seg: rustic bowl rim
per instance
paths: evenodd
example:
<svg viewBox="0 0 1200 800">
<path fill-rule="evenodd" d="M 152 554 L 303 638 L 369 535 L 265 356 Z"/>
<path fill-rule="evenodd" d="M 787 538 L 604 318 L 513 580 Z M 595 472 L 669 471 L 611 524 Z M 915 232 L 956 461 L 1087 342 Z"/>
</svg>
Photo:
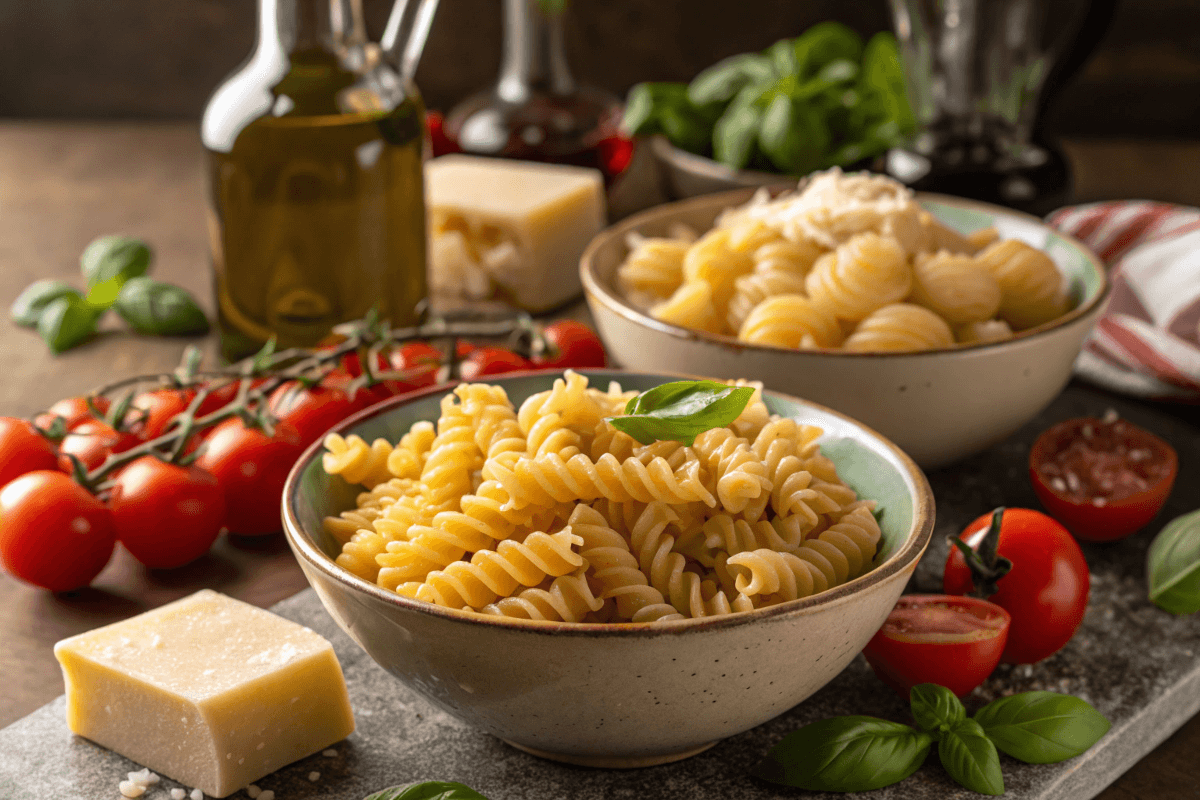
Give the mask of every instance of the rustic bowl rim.
<svg viewBox="0 0 1200 800">
<path fill-rule="evenodd" d="M 993 204 L 937 193 L 917 192 L 913 195 L 918 202 L 929 201 L 987 214 L 994 218 L 1007 217 L 1025 221 L 1048 231 L 1079 252 L 1098 279 L 1099 287 L 1092 297 L 1055 319 L 1000 340 L 913 351 L 848 351 L 838 348 L 820 348 L 800 349 L 744 342 L 731 335 L 711 333 L 660 321 L 634 307 L 600 279 L 595 263 L 597 251 L 615 238 L 623 238 L 648 223 L 669 220 L 696 209 L 708 209 L 714 206 L 726 208 L 745 202 L 764 187 L 747 187 L 665 203 L 636 213 L 605 229 L 592 239 L 580 258 L 581 282 L 589 304 L 598 305 L 630 322 L 677 339 L 704 342 L 739 351 L 760 351 L 766 353 L 788 353 L 798 357 L 828 356 L 863 359 L 897 359 L 986 351 L 1045 336 L 1098 313 L 1107 301 L 1112 286 L 1103 263 L 1093 251 L 1075 237 L 1052 228 L 1036 216 Z"/>
<path fill-rule="evenodd" d="M 600 638 L 634 638 L 736 627 L 776 617 L 803 615 L 817 609 L 844 604 L 871 587 L 908 570 L 919 560 L 931 540 L 934 524 L 935 504 L 931 486 L 919 466 L 893 442 L 859 421 L 817 403 L 766 388 L 762 392 L 837 418 L 874 440 L 893 456 L 917 491 L 911 496 L 913 520 L 909 532 L 891 558 L 863 575 L 824 592 L 764 608 L 720 616 L 649 623 L 579 623 L 540 621 L 488 616 L 434 605 L 399 595 L 348 572 L 323 552 L 301 526 L 295 507 L 301 492 L 301 475 L 322 455 L 324 435 L 310 445 L 291 468 L 283 490 L 282 517 L 286 540 L 298 559 L 350 592 L 364 593 L 376 601 L 403 611 L 441 618 L 449 622 L 519 630 L 532 634 Z M 348 417 L 326 433 L 345 434 L 364 421 L 387 414 L 430 395 L 450 392 L 459 382 L 455 380 L 388 399 Z M 619 380 L 623 376 L 644 375 L 681 380 L 695 377 L 679 373 L 590 368 L 576 371 L 588 376 Z M 502 385 L 511 379 L 545 376 L 548 385 L 562 373 L 554 371 L 523 371 L 490 376 L 488 382 Z"/>
</svg>

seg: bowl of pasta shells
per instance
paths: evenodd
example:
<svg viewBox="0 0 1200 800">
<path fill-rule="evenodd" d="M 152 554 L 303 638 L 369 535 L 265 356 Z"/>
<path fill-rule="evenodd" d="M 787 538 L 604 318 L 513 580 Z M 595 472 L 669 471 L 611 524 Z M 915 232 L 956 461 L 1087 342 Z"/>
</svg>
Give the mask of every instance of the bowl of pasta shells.
<svg viewBox="0 0 1200 800">
<path fill-rule="evenodd" d="M 679 380 L 679 376 L 592 370 L 500 376 L 492 383 L 465 383 L 387 401 L 344 422 L 297 461 L 284 492 L 284 530 L 304 572 L 333 619 L 383 668 L 449 714 L 534 755 L 596 767 L 639 767 L 685 758 L 794 707 L 833 678 L 859 653 L 890 612 L 932 536 L 933 496 L 921 470 L 895 445 L 845 415 L 749 384 L 704 384 L 719 397 L 741 397 L 727 424 L 707 421 L 691 442 L 636 439 L 610 422 L 651 389 Z"/>
<path fill-rule="evenodd" d="M 884 176 L 832 170 L 810 176 L 792 191 L 738 190 L 658 206 L 625 219 L 596 237 L 582 257 L 581 275 L 589 307 L 613 359 L 632 370 L 676 370 L 719 377 L 745 377 L 842 411 L 883 433 L 926 468 L 942 467 L 987 449 L 1027 423 L 1063 389 L 1086 335 L 1100 314 L 1109 290 L 1103 265 L 1083 244 L 1020 212 L 960 198 L 914 192 Z"/>
</svg>

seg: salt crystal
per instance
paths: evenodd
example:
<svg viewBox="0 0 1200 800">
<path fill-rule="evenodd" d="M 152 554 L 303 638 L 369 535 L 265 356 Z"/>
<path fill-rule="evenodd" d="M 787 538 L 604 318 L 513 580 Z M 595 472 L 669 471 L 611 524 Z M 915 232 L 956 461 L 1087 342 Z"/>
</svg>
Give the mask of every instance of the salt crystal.
<svg viewBox="0 0 1200 800">
<path fill-rule="evenodd" d="M 262 791 L 258 786 L 254 784 L 250 784 L 246 789 L 246 791 L 251 800 L 255 800 L 258 798 Z"/>
<path fill-rule="evenodd" d="M 323 751 L 322 754 L 323 756 L 331 758 L 337 757 L 338 753 L 335 749 L 330 748 Z"/>
<path fill-rule="evenodd" d="M 320 772 L 316 771 L 313 771 L 308 774 L 308 778 L 311 782 L 315 782 L 319 780 L 320 776 Z"/>
<path fill-rule="evenodd" d="M 127 798 L 135 798 L 139 797 L 145 793 L 146 787 L 140 783 L 130 780 L 120 781 L 119 788 L 121 795 Z"/>
<path fill-rule="evenodd" d="M 259 796 L 259 800 L 274 800 L 275 795 L 272 790 L 264 790 Z"/>
<path fill-rule="evenodd" d="M 187 797 L 187 792 L 181 788 L 172 788 L 170 791 L 170 795 L 173 800 L 183 800 Z"/>
<path fill-rule="evenodd" d="M 201 789 L 197 788 L 193 788 L 190 794 L 191 800 L 204 800 L 204 795 Z"/>
</svg>

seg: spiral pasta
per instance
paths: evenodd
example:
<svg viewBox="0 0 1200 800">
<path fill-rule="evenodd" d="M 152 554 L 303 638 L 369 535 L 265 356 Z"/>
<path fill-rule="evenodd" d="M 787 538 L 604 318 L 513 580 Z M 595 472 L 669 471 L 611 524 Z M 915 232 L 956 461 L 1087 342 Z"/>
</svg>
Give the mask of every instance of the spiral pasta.
<svg viewBox="0 0 1200 800">
<path fill-rule="evenodd" d="M 910 351 L 932 349 L 952 346 L 955 342 L 952 330 L 942 317 L 922 306 L 909 303 L 894 303 L 879 308 L 859 323 L 845 341 L 844 348 L 850 351 Z"/>
<path fill-rule="evenodd" d="M 384 439 L 376 439 L 369 445 L 360 437 L 353 435 L 344 438 L 336 433 L 329 433 L 322 442 L 327 452 L 322 456 L 322 466 L 327 473 L 340 475 L 349 483 L 361 484 L 370 488 L 387 481 L 393 477 L 388 467 L 388 462 L 393 446 Z"/>
<path fill-rule="evenodd" d="M 408 448 L 421 467 L 419 478 L 390 478 L 359 494 L 356 506 L 324 521 L 341 550 L 336 563 L 355 575 L 413 600 L 470 612 L 534 620 L 573 622 L 656 623 L 749 611 L 836 585 L 871 568 L 879 536 L 870 504 L 839 480 L 833 463 L 820 453 L 817 428 L 771 414 L 758 387 L 734 424 L 701 432 L 691 445 L 667 440 L 642 444 L 613 428 L 604 417 L 623 411 L 632 395 L 611 384 L 604 392 L 589 386 L 583 376 L 568 371 L 545 392 L 537 393 L 515 408 L 500 387 L 464 383 L 443 399 L 436 427 L 419 422 L 390 452 Z M 326 462 L 333 474 L 356 478 L 351 450 L 371 450 L 360 437 L 329 438 Z M 376 453 L 375 468 L 389 459 Z"/>
<path fill-rule="evenodd" d="M 1001 240 L 995 226 L 961 234 L 920 207 L 910 190 L 886 177 L 865 173 L 845 174 L 835 168 L 809 177 L 796 191 L 775 197 L 761 190 L 745 205 L 725 210 L 698 240 L 680 239 L 672 245 L 631 234 L 629 255 L 617 270 L 617 286 L 626 299 L 660 321 L 773 347 L 865 349 L 864 336 L 846 344 L 853 328 L 882 307 L 906 301 L 936 312 L 957 336 L 948 345 L 995 341 L 1005 334 L 999 322 L 1018 332 L 1058 317 L 1069 307 L 1063 280 L 1048 255 L 1016 240 Z M 904 340 L 925 348 L 930 326 L 920 319 L 913 336 L 878 339 L 888 349 L 902 348 Z M 647 261 L 658 251 L 669 252 L 671 265 L 653 272 L 662 279 L 650 283 Z"/>
</svg>

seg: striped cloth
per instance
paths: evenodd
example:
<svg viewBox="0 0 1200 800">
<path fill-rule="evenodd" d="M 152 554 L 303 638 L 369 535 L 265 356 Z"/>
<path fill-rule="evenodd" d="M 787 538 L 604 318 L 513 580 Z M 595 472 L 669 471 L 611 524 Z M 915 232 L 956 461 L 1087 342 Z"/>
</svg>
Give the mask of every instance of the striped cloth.
<svg viewBox="0 0 1200 800">
<path fill-rule="evenodd" d="M 1106 308 L 1089 337 L 1075 365 L 1076 375 L 1104 387 L 1127 394 L 1152 399 L 1200 402 L 1200 209 L 1148 201 L 1118 201 L 1066 207 L 1048 215 L 1048 224 L 1083 241 L 1108 265 L 1112 291 Z"/>
</svg>

